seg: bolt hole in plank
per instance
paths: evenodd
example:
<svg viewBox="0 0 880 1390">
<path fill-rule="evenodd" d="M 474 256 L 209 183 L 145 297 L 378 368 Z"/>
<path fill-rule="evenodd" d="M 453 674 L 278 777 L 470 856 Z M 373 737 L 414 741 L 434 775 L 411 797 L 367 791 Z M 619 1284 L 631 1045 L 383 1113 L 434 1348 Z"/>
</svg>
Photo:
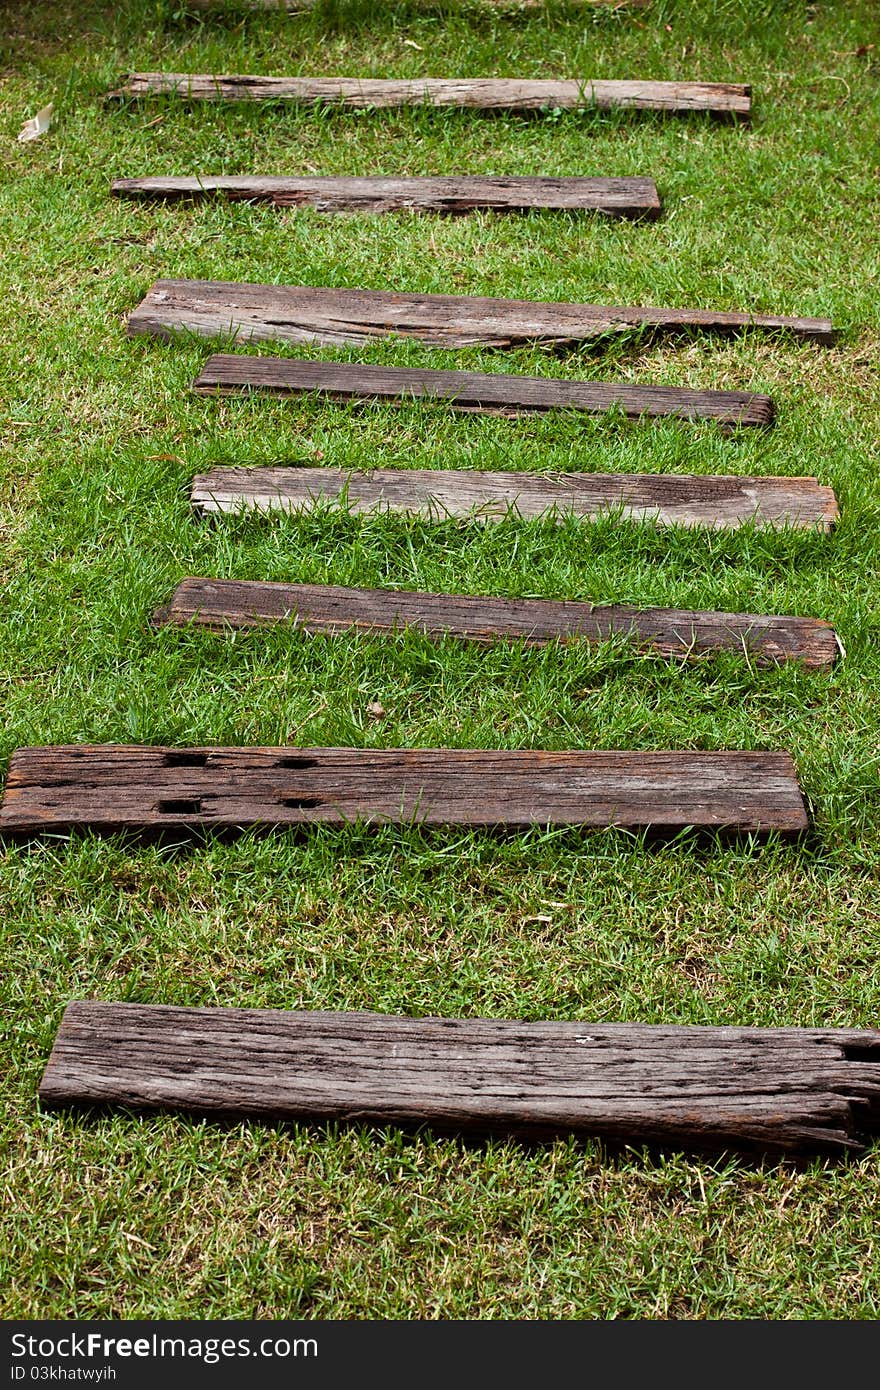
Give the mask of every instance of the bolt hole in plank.
<svg viewBox="0 0 880 1390">
<path fill-rule="evenodd" d="M 687 336 L 702 333 L 727 336 L 759 331 L 830 345 L 835 337 L 830 319 L 691 309 L 617 306 L 285 285 L 168 279 L 157 281 L 128 317 L 128 334 L 169 340 L 180 334 L 196 334 L 207 338 L 232 335 L 243 343 L 264 341 L 331 346 L 372 343 L 385 336 L 406 339 L 444 348 L 480 346 L 502 349 L 535 345 L 559 351 L 625 334 Z"/>
<path fill-rule="evenodd" d="M 293 809 L 310 809 L 321 805 L 320 798 L 303 796 L 288 796 L 284 795 L 279 798 L 280 803 L 284 806 Z"/>
<path fill-rule="evenodd" d="M 375 1014 L 186 1007 L 75 1001 L 65 1011 L 38 1091 L 43 1106 L 122 1106 L 145 1111 L 171 1110 L 218 1118 L 419 1127 L 479 1135 L 494 1133 L 538 1141 L 561 1134 L 602 1139 L 613 1145 L 644 1144 L 693 1151 L 842 1155 L 859 1149 L 880 1130 L 880 1031 L 843 1029 L 699 1027 L 577 1022 L 398 1017 Z"/>
<path fill-rule="evenodd" d="M 880 1062 L 880 1050 L 872 1044 L 869 1037 L 861 1040 L 857 1038 L 845 1041 L 843 1045 L 843 1054 L 846 1060 L 858 1063 Z"/>
<path fill-rule="evenodd" d="M 424 369 L 236 354 L 211 355 L 192 387 L 197 394 L 219 396 L 263 392 L 285 396 L 313 395 L 339 401 L 380 402 L 403 407 L 416 401 L 437 402 L 457 410 L 512 417 L 551 410 L 572 410 L 604 415 L 615 411 L 630 419 L 669 417 L 692 421 L 713 421 L 725 432 L 746 427 L 769 427 L 775 418 L 772 398 L 761 393 L 723 390 L 699 390 L 680 387 Z"/>
<path fill-rule="evenodd" d="M 206 769 L 167 768 L 164 748 L 108 745 L 90 747 L 86 777 L 81 758 L 62 746 L 21 749 L 12 754 L 0 814 L 0 833 L 13 839 L 80 830 L 132 832 L 168 831 L 176 815 L 182 829 L 210 828 L 235 834 L 246 827 L 279 828 L 321 821 L 330 825 L 457 826 L 512 831 L 555 825 L 586 829 L 615 827 L 662 837 L 688 830 L 710 834 L 800 837 L 810 828 L 792 759 L 781 752 L 640 751 L 310 748 L 302 752 L 317 765 L 291 787 L 289 772 L 278 767 L 279 748 L 216 748 Z M 151 790 L 161 809 L 156 813 L 149 808 Z M 312 797 L 320 804 L 305 809 L 303 803 Z"/>
<path fill-rule="evenodd" d="M 158 812 L 162 815 L 170 815 L 199 816 L 202 811 L 202 802 L 200 798 L 163 798 L 158 801 Z"/>
<path fill-rule="evenodd" d="M 354 631 L 394 636 L 406 627 L 433 638 L 446 634 L 481 644 L 516 640 L 537 647 L 551 642 L 629 640 L 638 651 L 686 661 L 699 661 L 724 650 L 743 655 L 763 666 L 794 660 L 813 670 L 830 670 L 842 651 L 835 629 L 824 621 L 808 618 L 606 605 L 598 606 L 582 602 L 500 598 L 415 592 L 188 578 L 181 582 L 168 605 L 154 613 L 154 625 L 199 626 L 217 631 L 287 623 L 300 633 L 334 635 Z M 278 759 L 281 767 L 315 766 L 309 759 Z"/>
<path fill-rule="evenodd" d="M 645 110 L 677 115 L 700 113 L 748 123 L 751 112 L 751 88 L 747 84 L 592 78 L 550 80 L 511 78 L 462 78 L 371 79 L 332 77 L 193 74 L 169 72 L 130 72 L 119 88 L 106 94 L 106 101 L 133 101 L 171 95 L 187 102 L 286 102 L 323 107 L 336 106 L 352 109 L 390 109 L 408 106 L 455 107 L 476 111 L 541 112 L 556 110 Z"/>
</svg>

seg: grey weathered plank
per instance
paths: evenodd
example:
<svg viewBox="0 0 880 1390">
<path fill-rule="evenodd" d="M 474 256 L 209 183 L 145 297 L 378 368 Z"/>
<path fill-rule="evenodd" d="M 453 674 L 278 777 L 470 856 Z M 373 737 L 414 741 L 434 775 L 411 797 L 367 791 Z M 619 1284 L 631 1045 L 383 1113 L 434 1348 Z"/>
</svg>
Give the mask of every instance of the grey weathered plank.
<svg viewBox="0 0 880 1390">
<path fill-rule="evenodd" d="M 184 0 L 184 8 L 191 11 L 254 10 L 269 11 L 283 11 L 293 13 L 315 8 L 322 0 Z"/>
<path fill-rule="evenodd" d="M 480 110 L 523 112 L 553 109 L 615 109 L 645 110 L 676 114 L 702 113 L 748 122 L 751 108 L 750 86 L 742 84 L 638 80 L 573 79 L 549 80 L 505 78 L 447 79 L 441 78 L 387 79 L 196 74 L 168 72 L 131 72 L 118 90 L 108 93 L 108 99 L 136 100 L 168 94 L 190 101 L 278 101 L 309 105 L 385 109 L 412 106 L 453 107 Z"/>
<path fill-rule="evenodd" d="M 322 0 L 184 0 L 184 8 L 194 12 L 233 10 L 284 11 L 294 13 L 315 8 Z M 587 9 L 605 9 L 624 10 L 648 8 L 653 0 L 583 0 Z M 492 8 L 511 9 L 540 9 L 545 0 L 477 0 L 478 4 L 482 3 Z"/>
<path fill-rule="evenodd" d="M 731 1149 L 774 1153 L 841 1152 L 858 1148 L 880 1128 L 880 1032 L 874 1030 L 644 1026 L 635 1024 L 400 1017 L 375 1014 L 185 1007 L 76 1001 L 65 1012 L 38 1092 L 43 1106 L 123 1106 L 138 1110 L 174 1110 L 212 1117 L 433 1127 L 437 1130 L 508 1134 L 535 1139 L 564 1134 L 703 1151 Z"/>
<path fill-rule="evenodd" d="M 655 183 L 651 178 L 499 177 L 464 176 L 448 177 L 317 177 L 220 176 L 119 178 L 112 183 L 110 192 L 119 197 L 140 200 L 222 197 L 232 201 L 265 201 L 287 208 L 309 207 L 324 212 L 363 212 L 382 213 L 400 210 L 456 215 L 482 210 L 500 212 L 523 212 L 534 209 L 600 212 L 609 216 L 652 221 L 660 215 L 661 205 Z M 204 282 L 169 282 L 173 284 L 199 285 Z"/>
<path fill-rule="evenodd" d="M 200 514 L 237 513 L 250 510 L 306 512 L 321 504 L 336 503 L 355 513 L 397 511 L 435 521 L 465 517 L 489 523 L 511 517 L 560 521 L 569 515 L 592 520 L 611 511 L 623 520 L 722 530 L 742 526 L 831 530 L 839 516 L 834 492 L 811 477 L 762 477 L 711 475 L 574 473 L 570 474 L 538 474 L 468 470 L 375 469 L 369 472 L 317 467 L 218 467 L 192 480 L 191 503 Z"/>
<path fill-rule="evenodd" d="M 629 418 L 668 416 L 693 420 L 713 420 L 725 429 L 773 424 L 774 408 L 771 398 L 759 393 L 692 389 L 677 387 L 423 369 L 231 354 L 211 355 L 193 385 L 194 391 L 208 396 L 260 391 L 284 395 L 319 394 L 338 401 L 373 400 L 399 405 L 419 399 L 444 403 L 457 410 L 511 416 L 555 409 L 571 409 L 603 414 L 616 408 Z"/>
<path fill-rule="evenodd" d="M 389 335 L 444 347 L 481 346 L 504 348 L 536 343 L 549 348 L 565 348 L 603 336 L 639 331 L 655 334 L 736 334 L 749 331 L 784 332 L 798 338 L 829 344 L 835 339 L 831 320 L 706 310 L 525 301 L 479 297 L 387 292 L 307 286 L 288 286 L 160 279 L 128 317 L 128 332 L 170 339 L 182 331 L 203 336 L 233 335 L 240 342 L 275 341 L 333 346 L 368 343 Z"/>
<path fill-rule="evenodd" d="M 695 661 L 722 650 L 743 653 L 760 666 L 794 660 L 811 669 L 829 669 L 840 655 L 840 645 L 831 624 L 810 618 L 656 608 L 642 609 L 621 605 L 594 606 L 583 602 L 496 598 L 417 592 L 195 578 L 183 579 L 168 605 L 153 615 L 155 624 L 245 628 L 287 622 L 303 632 L 335 634 L 355 630 L 387 634 L 409 627 L 432 636 L 447 634 L 483 643 L 514 639 L 538 646 L 554 641 L 600 641 L 622 636 L 640 649 L 666 657 Z"/>
<path fill-rule="evenodd" d="M 12 754 L 0 815 L 0 832 L 12 837 L 74 830 L 154 832 L 328 823 L 336 826 L 352 822 L 523 828 L 534 826 L 618 827 L 672 834 L 684 829 L 797 836 L 808 828 L 807 812 L 790 756 L 776 752 L 487 751 L 470 749 L 236 748 L 182 748 L 72 745 L 20 749 Z"/>
</svg>

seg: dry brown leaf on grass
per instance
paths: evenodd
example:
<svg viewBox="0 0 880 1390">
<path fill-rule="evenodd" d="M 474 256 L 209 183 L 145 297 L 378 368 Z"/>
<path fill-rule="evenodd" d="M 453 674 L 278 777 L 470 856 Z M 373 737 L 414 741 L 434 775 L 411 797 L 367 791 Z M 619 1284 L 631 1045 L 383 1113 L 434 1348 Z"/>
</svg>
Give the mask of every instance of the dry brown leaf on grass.
<svg viewBox="0 0 880 1390">
<path fill-rule="evenodd" d="M 35 140 L 47 132 L 51 125 L 54 112 L 54 103 L 49 103 L 32 118 L 25 122 L 17 138 L 19 142 L 24 143 Z"/>
</svg>

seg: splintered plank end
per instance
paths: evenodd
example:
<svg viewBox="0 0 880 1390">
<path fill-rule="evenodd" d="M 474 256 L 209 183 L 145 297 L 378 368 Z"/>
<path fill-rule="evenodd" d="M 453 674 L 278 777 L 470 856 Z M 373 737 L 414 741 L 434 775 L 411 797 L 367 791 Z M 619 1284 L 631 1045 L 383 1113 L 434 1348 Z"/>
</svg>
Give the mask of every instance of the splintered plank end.
<svg viewBox="0 0 880 1390">
<path fill-rule="evenodd" d="M 75 1001 L 65 1011 L 38 1092 L 43 1106 L 124 1106 L 136 1111 L 175 1111 L 213 1118 L 316 1123 L 338 1122 L 508 1136 L 534 1141 L 565 1135 L 699 1152 L 728 1150 L 772 1154 L 844 1153 L 860 1149 L 880 1128 L 880 1033 L 874 1030 L 647 1026 L 638 1024 L 405 1017 L 376 1014 L 209 1008 Z"/>
</svg>

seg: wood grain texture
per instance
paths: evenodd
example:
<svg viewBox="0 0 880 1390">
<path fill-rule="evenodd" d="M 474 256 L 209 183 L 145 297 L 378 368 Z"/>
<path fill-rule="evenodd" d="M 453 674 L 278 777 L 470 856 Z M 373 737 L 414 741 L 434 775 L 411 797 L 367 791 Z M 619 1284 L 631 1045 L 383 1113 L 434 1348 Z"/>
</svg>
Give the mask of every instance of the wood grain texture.
<svg viewBox="0 0 880 1390">
<path fill-rule="evenodd" d="M 601 213 L 609 216 L 650 221 L 660 216 L 661 204 L 654 180 L 647 178 L 483 177 L 469 176 L 421 178 L 360 177 L 272 177 L 207 175 L 192 177 L 139 177 L 114 180 L 110 191 L 117 197 L 140 200 L 167 200 L 221 197 L 232 201 L 269 202 L 284 208 L 308 207 L 324 212 L 369 212 L 416 211 L 459 216 L 476 211 L 521 212 L 532 210 L 558 210 Z M 171 282 L 197 285 L 202 282 Z"/>
<path fill-rule="evenodd" d="M 386 367 L 374 365 L 226 354 L 211 355 L 192 387 L 199 395 L 225 395 L 258 390 L 283 395 L 315 394 L 341 401 L 380 401 L 400 406 L 415 400 L 442 402 L 457 410 L 511 416 L 554 409 L 572 409 L 601 415 L 615 408 L 629 418 L 672 417 L 693 420 L 713 420 L 725 429 L 773 424 L 774 404 L 768 396 L 755 393 L 709 390 L 454 371 Z"/>
<path fill-rule="evenodd" d="M 188 101 L 285 102 L 319 106 L 336 105 L 351 109 L 387 109 L 411 106 L 449 107 L 488 111 L 526 112 L 559 109 L 624 109 L 686 114 L 697 112 L 747 122 L 751 111 L 750 86 L 742 84 L 637 80 L 606 80 L 590 79 L 540 80 L 509 78 L 446 79 L 442 78 L 386 79 L 195 74 L 168 72 L 131 72 L 118 90 L 108 93 L 108 100 L 138 100 L 158 96 L 177 96 Z"/>
<path fill-rule="evenodd" d="M 623 827 L 671 834 L 688 827 L 706 831 L 798 835 L 808 828 L 807 813 L 790 756 L 774 752 L 483 751 L 470 749 L 236 748 L 182 748 L 71 745 L 20 749 L 12 754 L 0 815 L 0 832 L 13 837 L 81 829 L 140 832 L 300 825 L 318 821 L 340 826 L 353 821 L 521 829 L 531 826 Z"/>
<path fill-rule="evenodd" d="M 583 602 L 496 598 L 418 592 L 194 578 L 182 580 L 168 605 L 158 610 L 153 620 L 156 625 L 249 628 L 284 622 L 305 633 L 332 634 L 360 631 L 390 635 L 408 627 L 430 636 L 451 635 L 484 644 L 517 639 L 529 645 L 577 641 L 597 642 L 618 636 L 632 642 L 638 649 L 668 658 L 697 661 L 720 651 L 738 651 L 760 666 L 795 660 L 810 669 L 830 669 L 840 655 L 840 645 L 831 624 L 810 618 L 656 608 L 640 609 L 623 605 L 594 606 Z"/>
<path fill-rule="evenodd" d="M 382 292 L 352 289 L 160 279 L 128 317 L 128 333 L 170 339 L 181 332 L 211 337 L 230 335 L 242 343 L 265 341 L 332 346 L 367 343 L 392 336 L 444 347 L 488 346 L 502 349 L 533 344 L 559 350 L 613 334 L 640 332 L 653 335 L 733 335 L 751 331 L 782 333 L 828 345 L 835 339 L 831 320 L 750 314 L 737 312 L 526 301 L 480 297 Z"/>
<path fill-rule="evenodd" d="M 701 1151 L 729 1149 L 780 1154 L 839 1153 L 858 1148 L 880 1125 L 880 1034 L 876 1030 L 649 1026 L 630 1024 L 401 1017 L 367 1013 L 330 1013 L 87 1002 L 68 1004 L 38 1092 L 43 1106 L 125 1106 L 137 1110 L 175 1110 L 210 1117 L 397 1125 L 540 1139 L 562 1134 Z"/>
<path fill-rule="evenodd" d="M 577 473 L 573 474 L 537 474 L 467 470 L 374 469 L 369 472 L 315 467 L 219 467 L 193 479 L 191 505 L 201 514 L 283 510 L 291 513 L 308 512 L 318 505 L 337 504 L 356 514 L 396 511 L 438 522 L 451 518 L 469 518 L 482 523 L 515 518 L 559 522 L 570 516 L 591 520 L 610 512 L 624 520 L 724 530 L 743 526 L 832 530 L 838 515 L 834 491 L 809 477 L 788 478 L 709 475 Z"/>
</svg>

